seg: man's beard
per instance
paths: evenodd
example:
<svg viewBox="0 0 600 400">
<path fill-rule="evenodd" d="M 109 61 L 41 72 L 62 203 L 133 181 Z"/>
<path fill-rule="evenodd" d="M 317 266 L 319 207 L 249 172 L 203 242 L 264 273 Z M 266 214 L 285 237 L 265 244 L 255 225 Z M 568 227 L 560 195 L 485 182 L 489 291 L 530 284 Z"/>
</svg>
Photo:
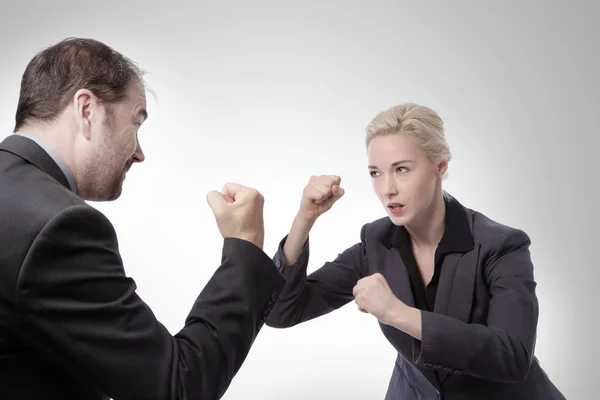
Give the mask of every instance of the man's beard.
<svg viewBox="0 0 600 400">
<path fill-rule="evenodd" d="M 108 143 L 104 143 L 94 154 L 89 161 L 91 166 L 88 170 L 84 179 L 87 185 L 81 197 L 87 200 L 100 202 L 117 200 L 121 195 L 126 172 L 133 162 L 128 161 L 124 164 L 121 163 L 116 155 L 119 152 Z"/>
<path fill-rule="evenodd" d="M 126 172 L 130 167 L 132 163 L 129 159 L 124 165 L 120 165 L 118 154 L 120 150 L 109 138 L 114 137 L 113 120 L 114 122 L 114 113 L 111 105 L 106 105 L 106 115 L 103 124 L 106 130 L 103 142 L 95 151 L 90 164 L 94 166 L 88 172 L 86 182 L 88 182 L 93 186 L 87 188 L 86 199 L 93 201 L 112 201 L 118 199 L 122 192 L 122 187 Z"/>
</svg>

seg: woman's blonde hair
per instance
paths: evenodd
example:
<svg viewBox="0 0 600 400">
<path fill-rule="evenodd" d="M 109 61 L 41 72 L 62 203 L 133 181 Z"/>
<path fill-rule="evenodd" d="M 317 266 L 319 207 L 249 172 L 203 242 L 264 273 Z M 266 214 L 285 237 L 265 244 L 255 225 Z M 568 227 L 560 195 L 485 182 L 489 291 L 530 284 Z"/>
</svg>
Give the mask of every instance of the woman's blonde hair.
<svg viewBox="0 0 600 400">
<path fill-rule="evenodd" d="M 397 133 L 406 135 L 414 139 L 417 145 L 427 156 L 433 162 L 438 163 L 444 161 L 449 162 L 452 157 L 445 135 L 443 122 L 439 115 L 430 108 L 412 103 L 404 103 L 392 107 L 377 114 L 373 120 L 369 123 L 366 129 L 366 144 L 367 148 L 372 139 L 378 136 Z"/>
</svg>

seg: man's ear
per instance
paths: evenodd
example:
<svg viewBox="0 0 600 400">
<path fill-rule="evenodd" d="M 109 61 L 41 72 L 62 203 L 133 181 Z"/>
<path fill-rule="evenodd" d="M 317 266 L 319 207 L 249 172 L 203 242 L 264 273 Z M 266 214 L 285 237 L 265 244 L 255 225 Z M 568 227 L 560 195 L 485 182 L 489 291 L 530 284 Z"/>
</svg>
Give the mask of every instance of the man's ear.
<svg viewBox="0 0 600 400">
<path fill-rule="evenodd" d="M 78 130 L 87 140 L 91 140 L 92 128 L 91 130 L 92 124 L 99 116 L 99 103 L 97 98 L 89 89 L 80 89 L 74 94 L 73 102 L 75 109 L 75 114 Z"/>
</svg>

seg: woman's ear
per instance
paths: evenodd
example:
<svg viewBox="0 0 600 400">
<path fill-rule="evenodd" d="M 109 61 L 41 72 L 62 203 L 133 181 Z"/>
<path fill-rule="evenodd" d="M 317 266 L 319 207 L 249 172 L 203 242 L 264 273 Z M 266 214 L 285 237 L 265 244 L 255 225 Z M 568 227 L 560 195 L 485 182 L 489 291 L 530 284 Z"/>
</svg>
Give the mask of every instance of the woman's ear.
<svg viewBox="0 0 600 400">
<path fill-rule="evenodd" d="M 438 172 L 437 170 L 439 176 L 442 177 L 446 174 L 448 167 L 448 162 L 446 161 L 442 161 L 437 164 L 438 170 Z"/>
</svg>

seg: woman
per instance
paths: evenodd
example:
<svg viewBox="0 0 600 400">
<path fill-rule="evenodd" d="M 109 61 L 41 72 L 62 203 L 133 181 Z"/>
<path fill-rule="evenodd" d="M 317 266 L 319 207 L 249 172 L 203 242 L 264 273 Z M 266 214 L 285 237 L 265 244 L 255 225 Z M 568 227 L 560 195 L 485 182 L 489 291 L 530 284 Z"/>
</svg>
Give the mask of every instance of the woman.
<svg viewBox="0 0 600 400">
<path fill-rule="evenodd" d="M 466 208 L 441 188 L 451 156 L 440 117 L 429 108 L 413 104 L 401 104 L 379 114 L 368 124 L 366 142 L 369 169 L 374 190 L 387 213 L 386 217 L 364 225 L 360 232 L 361 241 L 343 252 L 334 260 L 307 276 L 309 232 L 318 217 L 328 210 L 344 193 L 338 176 L 312 177 L 304 190 L 300 209 L 287 236 L 282 240 L 274 260 L 288 282 L 266 322 L 270 327 L 287 328 L 328 313 L 354 300 L 360 310 L 376 317 L 383 333 L 399 353 L 385 399 L 440 399 L 565 400 L 563 396 L 548 378 L 534 355 L 538 310 L 533 269 L 529 251 L 530 239 L 523 231 L 500 224 L 473 210 Z"/>
</svg>

